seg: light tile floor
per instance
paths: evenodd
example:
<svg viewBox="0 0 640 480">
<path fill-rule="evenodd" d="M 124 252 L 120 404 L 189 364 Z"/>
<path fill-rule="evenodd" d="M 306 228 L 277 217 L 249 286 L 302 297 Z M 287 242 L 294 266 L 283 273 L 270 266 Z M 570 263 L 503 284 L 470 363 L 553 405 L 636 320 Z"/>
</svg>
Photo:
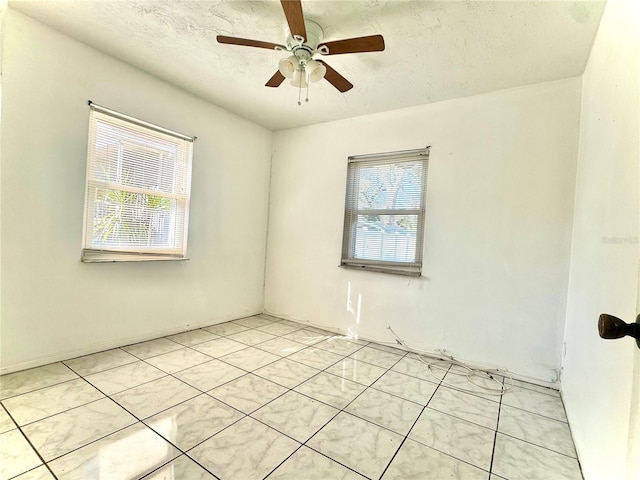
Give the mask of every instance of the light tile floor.
<svg viewBox="0 0 640 480">
<path fill-rule="evenodd" d="M 323 480 L 344 479 L 573 480 L 582 478 L 559 392 L 518 381 L 504 397 L 492 396 L 464 380 L 456 366 L 433 375 L 414 354 L 379 345 L 347 338 L 263 314 L 0 377 L 0 479 L 200 479 L 248 480 L 257 479 Z"/>
</svg>

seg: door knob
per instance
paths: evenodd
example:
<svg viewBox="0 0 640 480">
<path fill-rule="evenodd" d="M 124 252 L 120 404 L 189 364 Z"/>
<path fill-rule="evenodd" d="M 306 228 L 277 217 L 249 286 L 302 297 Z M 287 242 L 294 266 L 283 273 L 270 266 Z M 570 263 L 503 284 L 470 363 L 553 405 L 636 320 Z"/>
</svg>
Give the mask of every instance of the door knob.
<svg viewBox="0 0 640 480">
<path fill-rule="evenodd" d="M 640 314 L 636 319 L 635 323 L 627 324 L 622 320 L 614 316 L 606 314 L 600 314 L 598 322 L 598 329 L 600 337 L 606 339 L 614 339 L 621 338 L 628 335 L 636 339 L 636 343 L 640 349 Z"/>
</svg>

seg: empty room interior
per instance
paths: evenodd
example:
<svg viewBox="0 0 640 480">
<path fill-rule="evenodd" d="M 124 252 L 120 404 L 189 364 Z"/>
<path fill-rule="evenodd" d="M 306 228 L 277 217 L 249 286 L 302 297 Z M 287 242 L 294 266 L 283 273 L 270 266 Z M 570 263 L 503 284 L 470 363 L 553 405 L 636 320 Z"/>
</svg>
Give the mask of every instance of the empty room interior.
<svg viewBox="0 0 640 480">
<path fill-rule="evenodd" d="M 0 480 L 84 479 L 357 480 L 640 480 L 640 319 L 638 315 L 640 223 L 640 2 L 635 0 L 459 1 L 197 0 L 5 0 L 1 2 L 0 170 Z"/>
</svg>

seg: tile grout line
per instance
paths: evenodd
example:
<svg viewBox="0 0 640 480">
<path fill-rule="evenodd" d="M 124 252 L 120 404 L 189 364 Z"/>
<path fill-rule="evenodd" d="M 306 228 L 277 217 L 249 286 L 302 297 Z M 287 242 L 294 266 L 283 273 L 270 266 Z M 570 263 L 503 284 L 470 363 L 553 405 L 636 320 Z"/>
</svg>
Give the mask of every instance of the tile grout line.
<svg viewBox="0 0 640 480">
<path fill-rule="evenodd" d="M 272 429 L 280 434 L 285 436 L 300 444 L 300 446 L 295 450 L 271 471 L 269 472 L 267 476 L 272 474 L 275 470 L 287 460 L 297 451 L 303 446 L 306 446 L 306 444 L 315 434 L 321 430 L 340 413 L 345 409 L 336 409 L 339 411 L 333 416 L 324 424 L 308 439 L 303 443 L 300 442 L 294 438 L 272 426 L 265 423 L 259 419 L 252 416 L 252 414 L 264 407 L 275 401 L 279 398 L 290 392 L 294 392 L 295 393 L 306 397 L 323 404 L 328 406 L 332 408 L 337 408 L 332 405 L 330 405 L 322 401 L 309 396 L 300 392 L 295 391 L 294 388 L 308 381 L 322 373 L 326 373 L 331 375 L 328 371 L 325 370 L 333 366 L 339 362 L 349 357 L 345 355 L 342 355 L 342 358 L 333 363 L 332 363 L 312 376 L 302 381 L 296 385 L 292 388 L 287 387 L 277 384 L 287 389 L 286 391 L 271 400 L 263 405 L 262 405 L 248 414 L 245 414 L 244 418 L 248 417 L 262 424 L 271 429 Z M 193 449 L 217 435 L 231 426 L 231 424 L 223 429 L 194 446 L 187 451 L 193 450 Z M 250 374 L 254 373 L 253 372 L 278 361 L 289 357 L 281 357 L 280 359 L 258 368 L 251 372 L 249 372 L 243 376 Z M 210 390 L 205 393 L 213 398 L 218 401 L 220 401 L 226 405 L 229 405 L 212 395 L 208 394 Z M 365 347 L 367 345 L 362 345 L 361 347 L 348 355 L 351 355 Z M 335 460 L 307 446 L 307 448 L 310 448 L 318 453 L 319 453 L 333 461 Z M 316 344 L 312 344 L 301 350 L 300 351 L 310 348 L 315 347 Z M 349 469 L 361 475 L 363 475 L 348 467 L 344 464 L 343 466 Z M 355 397 L 352 401 L 364 392 L 369 387 L 365 386 L 365 389 L 359 395 Z M 268 381 L 273 381 L 268 379 L 267 379 L 258 375 L 254 374 L 255 375 Z M 310 366 L 300 363 L 302 362 L 296 362 L 308 367 Z M 241 418 L 236 422 L 234 424 L 242 420 Z M 400 361 L 404 356 L 397 360 Z M 229 407 L 234 408 L 230 404 Z M 341 378 L 334 375 L 336 378 Z M 333 351 L 328 353 L 334 353 Z M 365 478 L 369 478 L 366 475 Z M 391 370 L 389 368 L 387 371 Z M 213 388 L 218 388 L 217 386 Z M 349 413 L 348 411 L 344 413 Z M 342 465 L 339 461 L 338 463 Z M 275 381 L 274 383 L 278 384 Z M 316 342 L 319 343 L 321 342 Z M 293 352 L 296 353 L 298 352 Z M 312 368 L 314 367 L 309 367 Z M 353 382 L 356 383 L 358 382 Z M 360 385 L 362 384 L 357 384 Z M 240 412 L 243 413 L 245 412 Z"/>
<path fill-rule="evenodd" d="M 320 454 L 352 470 L 366 478 L 372 478 L 351 468 L 334 459 L 312 447 L 306 444 L 311 440 L 341 413 L 354 416 L 354 417 L 376 426 L 392 432 L 392 433 L 396 434 L 398 433 L 374 423 L 366 419 L 350 413 L 345 409 L 355 401 L 368 390 L 372 386 L 365 386 L 365 388 L 341 409 L 328 421 L 323 425 L 312 435 L 305 441 L 303 445 Z M 381 375 L 376 381 L 390 371 L 398 363 L 403 359 L 406 358 L 406 354 L 402 356 Z M 326 368 L 330 368 L 333 364 Z M 345 356 L 344 358 L 349 358 Z M 362 350 L 360 349 L 356 351 Z"/>
<path fill-rule="evenodd" d="M 167 462 L 145 475 L 145 477 L 167 464 L 173 461 L 181 455 L 186 455 L 186 452 L 161 435 L 148 425 L 142 419 L 135 415 L 125 407 L 106 394 L 96 387 L 94 386 L 98 391 L 115 404 L 137 420 L 136 422 L 116 430 L 95 440 L 94 440 L 72 450 L 49 461 L 53 461 L 63 457 L 81 449 L 91 444 L 95 443 L 121 431 L 139 424 L 150 430 L 162 440 L 171 445 L 181 454 L 171 459 Z M 195 460 L 190 457 L 189 458 L 210 473 L 208 469 L 201 465 Z M 192 397 L 180 403 L 184 403 L 196 397 Z M 47 464 L 47 468 L 52 471 L 50 467 Z M 144 418 L 149 418 L 154 415 L 149 416 Z M 82 378 L 89 383 L 83 376 Z M 214 475 L 215 479 L 219 477 Z"/>
<path fill-rule="evenodd" d="M 241 413 L 245 416 L 239 419 L 231 424 L 212 435 L 208 437 L 204 440 L 195 445 L 186 451 L 185 454 L 187 454 L 187 452 L 192 450 L 201 444 L 205 442 L 214 436 L 220 433 L 246 417 L 250 417 L 250 418 L 259 422 L 273 429 L 279 433 L 285 435 L 290 438 L 291 438 L 297 442 L 298 441 L 280 431 L 268 425 L 256 418 L 251 416 L 254 412 L 273 402 L 287 393 L 293 391 L 298 394 L 302 395 L 324 404 L 333 407 L 327 404 L 326 403 L 309 396 L 293 390 L 293 389 L 276 383 L 270 380 L 255 374 L 253 372 L 278 361 L 289 357 L 282 357 L 277 360 L 256 369 L 252 371 L 247 371 L 241 368 L 241 370 L 245 371 L 245 374 L 238 377 L 206 391 L 203 391 L 194 387 L 202 393 L 200 394 L 204 394 L 215 400 L 220 402 Z M 286 391 L 264 404 L 247 414 L 218 398 L 209 393 L 214 389 L 232 382 L 238 379 L 252 374 L 258 377 L 276 384 L 286 389 Z M 297 386 L 324 372 L 324 370 L 319 370 L 317 373 L 307 379 L 304 380 L 295 386 Z M 145 418 L 149 418 L 163 412 L 167 410 L 174 407 L 168 407 L 168 408 L 154 414 Z M 343 358 L 335 362 L 327 367 L 328 368 L 332 366 L 345 358 L 346 358 L 344 355 Z M 192 397 L 192 398 L 179 403 L 173 406 L 177 406 L 196 397 Z M 219 358 L 216 359 L 222 362 L 227 363 Z M 307 348 L 313 347 L 315 345 L 309 345 Z M 231 364 L 227 364 L 236 367 L 234 368 L 239 368 Z M 235 353 L 237 352 L 232 352 L 228 355 Z M 183 380 L 177 379 L 181 381 Z"/>
<path fill-rule="evenodd" d="M 503 396 L 508 392 L 504 388 L 504 375 L 503 377 L 503 390 L 504 394 L 500 396 L 498 411 L 498 417 L 496 422 L 496 426 L 494 436 L 494 441 L 492 446 L 492 450 L 489 469 L 489 478 L 491 478 L 495 456 L 495 451 L 497 442 L 500 420 Z"/>
<path fill-rule="evenodd" d="M 332 405 L 327 404 L 327 403 L 291 389 L 288 391 L 293 391 L 306 397 L 338 410 L 332 417 L 319 428 L 308 438 L 304 442 L 300 442 L 292 437 L 274 427 L 267 424 L 256 418 L 251 417 L 268 427 L 273 429 L 279 433 L 288 437 L 301 444 L 298 448 L 287 457 L 264 477 L 265 480 L 270 475 L 290 458 L 299 450 L 304 446 L 334 462 L 335 462 L 365 478 L 369 479 L 371 478 L 361 473 L 337 460 L 336 460 L 306 444 L 314 437 L 341 413 L 348 414 L 381 428 L 388 430 L 386 427 L 382 427 L 374 423 L 345 411 L 345 409 L 366 391 L 370 386 L 363 385 L 357 382 L 353 382 L 365 387 L 365 388 L 341 409 L 339 409 Z M 332 375 L 331 373 L 326 371 L 328 369 L 347 358 L 352 358 L 349 356 L 361 350 L 367 345 L 363 345 L 361 348 L 348 355 L 343 355 L 343 358 L 329 365 L 313 376 L 297 385 L 304 383 L 322 373 Z M 390 367 L 385 370 L 385 371 L 378 379 L 384 375 L 401 360 L 407 355 L 403 355 Z M 334 374 L 335 378 L 341 378 L 335 375 Z M 268 405 L 269 401 L 265 406 Z"/>
<path fill-rule="evenodd" d="M 28 437 L 24 432 L 21 427 L 15 420 L 9 411 L 2 404 L 2 407 L 11 420 L 16 426 L 16 428 L 27 442 L 35 454 L 37 455 L 41 462 L 53 477 L 56 480 L 58 480 L 58 477 L 54 473 L 47 463 Z M 40 465 L 37 466 L 9 478 L 16 478 L 16 477 L 40 467 Z"/>
<path fill-rule="evenodd" d="M 446 375 L 452 367 L 449 367 L 443 376 L 440 382 L 432 394 L 427 402 L 422 409 L 420 413 L 416 418 L 412 425 L 396 450 L 387 464 L 379 478 L 381 479 L 389 468 L 408 438 L 415 425 L 418 421 L 430 402 L 433 398 L 440 387 Z"/>
</svg>

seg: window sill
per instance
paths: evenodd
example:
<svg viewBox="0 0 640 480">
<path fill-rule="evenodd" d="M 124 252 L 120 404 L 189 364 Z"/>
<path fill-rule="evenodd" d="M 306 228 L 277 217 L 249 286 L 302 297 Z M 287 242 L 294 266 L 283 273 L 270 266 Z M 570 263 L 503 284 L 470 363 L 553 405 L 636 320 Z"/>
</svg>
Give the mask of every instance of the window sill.
<svg viewBox="0 0 640 480">
<path fill-rule="evenodd" d="M 109 251 L 84 249 L 82 250 L 81 261 L 83 263 L 103 263 L 126 262 L 168 261 L 184 261 L 189 260 L 189 258 L 176 254 L 160 254 L 148 253 Z"/>
<path fill-rule="evenodd" d="M 345 268 L 363 271 L 371 271 L 381 273 L 385 273 L 397 275 L 417 277 L 421 277 L 421 265 L 385 265 L 375 264 L 353 263 L 343 263 L 339 266 Z"/>
</svg>

